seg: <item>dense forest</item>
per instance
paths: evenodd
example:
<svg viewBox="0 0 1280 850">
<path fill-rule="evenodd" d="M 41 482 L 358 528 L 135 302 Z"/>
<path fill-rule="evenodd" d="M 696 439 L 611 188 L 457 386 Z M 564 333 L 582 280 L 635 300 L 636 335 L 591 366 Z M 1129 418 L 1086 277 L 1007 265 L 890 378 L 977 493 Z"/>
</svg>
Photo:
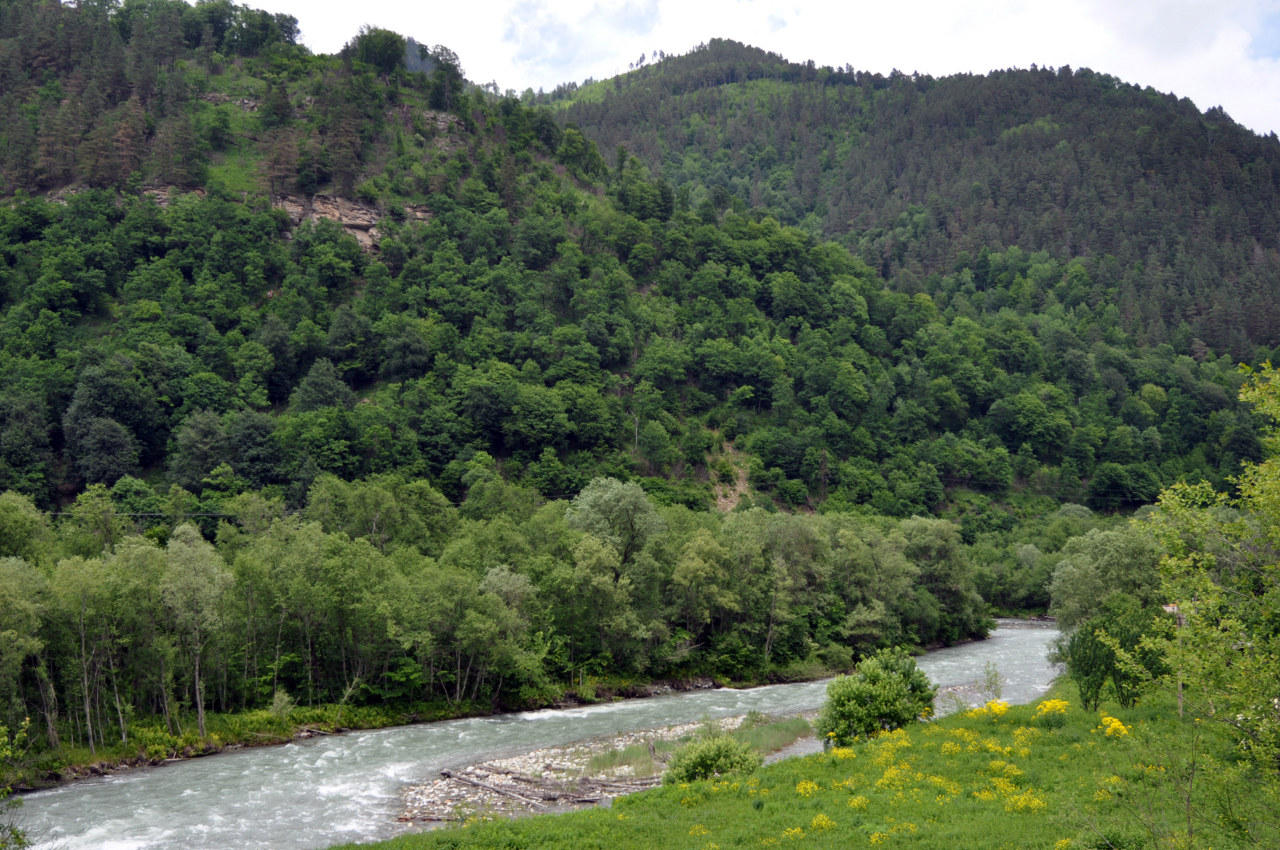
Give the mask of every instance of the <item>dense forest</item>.
<svg viewBox="0 0 1280 850">
<path fill-rule="evenodd" d="M 670 58 L 607 81 L 560 88 L 540 100 L 552 102 L 607 154 L 623 145 L 694 199 L 733 200 L 752 208 L 766 205 L 784 222 L 841 242 L 903 290 L 937 293 L 939 283 L 957 264 L 972 269 L 979 290 L 985 285 L 979 254 L 1002 245 L 1045 252 L 1061 262 L 1077 258 L 1119 308 L 1121 326 L 1139 341 L 1158 344 L 1191 334 L 1247 360 L 1254 345 L 1280 344 L 1280 300 L 1275 289 L 1280 263 L 1280 143 L 1245 130 L 1217 108 L 1202 113 L 1189 100 L 1134 86 L 1089 69 L 1045 68 L 939 78 L 896 72 L 887 76 L 796 63 L 729 41 L 715 40 L 684 56 Z"/>
<path fill-rule="evenodd" d="M 0 723 L 38 717 L 46 740 L 101 745 L 155 716 L 171 736 L 191 711 L 261 707 L 284 694 L 303 703 L 435 700 L 492 706 L 539 705 L 601 677 L 790 678 L 841 668 L 879 645 L 949 643 L 986 633 L 989 609 L 1044 610 L 1054 567 L 1125 549 L 1107 528 L 1178 480 L 1205 480 L 1226 492 L 1242 463 L 1262 458 L 1259 418 L 1238 402 L 1237 344 L 1260 362 L 1278 340 L 1250 325 L 1237 340 L 1191 309 L 1208 291 L 1184 280 L 1162 292 L 1147 288 L 1156 231 L 1100 225 L 1109 242 L 1074 236 L 1046 245 L 1035 233 L 994 225 L 942 246 L 926 210 L 903 207 L 905 231 L 849 216 L 843 229 L 817 225 L 786 194 L 759 194 L 652 160 L 639 129 L 605 159 L 587 116 L 472 87 L 451 50 L 367 27 L 338 56 L 314 56 L 296 44 L 296 23 L 220 0 L 62 3 L 9 0 L 0 9 L 0 436 L 0 627 Z M 1250 203 L 1273 217 L 1275 140 L 1258 139 L 1209 114 L 1256 180 L 1224 184 L 1220 217 L 1234 228 Z M 1275 283 L 1273 246 L 1251 230 L 1241 266 L 1214 265 L 1251 321 L 1270 314 L 1251 298 Z M 1085 74 L 995 74 L 982 86 L 1040 87 L 1084 114 L 1098 82 Z M 944 82 L 852 76 L 840 91 L 922 99 Z M 1236 244 L 1215 218 L 1198 239 L 1165 245 L 1215 264 Z M 1159 303 L 1167 333 L 1133 321 L 1131 290 Z M 805 101 L 816 82 L 748 73 Z M 1159 169 L 1166 180 L 1201 154 L 1194 146 Z M 975 123 L 1005 114 L 999 100 L 973 104 Z M 1107 214 L 1140 217 L 1143 207 L 1110 199 Z M 787 146 L 773 156 L 799 164 L 804 152 Z M 1124 174 L 1083 181 L 1098 192 Z M 851 192 L 876 181 L 842 176 Z"/>
</svg>

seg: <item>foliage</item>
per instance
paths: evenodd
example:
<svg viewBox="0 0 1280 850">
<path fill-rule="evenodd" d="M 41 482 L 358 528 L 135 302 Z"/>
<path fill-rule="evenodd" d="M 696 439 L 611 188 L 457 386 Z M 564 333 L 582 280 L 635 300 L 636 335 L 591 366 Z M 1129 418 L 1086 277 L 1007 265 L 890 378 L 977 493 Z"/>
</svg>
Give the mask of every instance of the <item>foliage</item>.
<svg viewBox="0 0 1280 850">
<path fill-rule="evenodd" d="M 1144 609 L 1131 597 L 1118 592 L 1107 597 L 1097 615 L 1077 625 L 1065 641 L 1059 653 L 1067 668 L 1067 675 L 1077 684 L 1082 705 L 1089 711 L 1098 708 L 1104 686 L 1110 685 L 1110 695 L 1123 707 L 1133 707 L 1142 692 L 1167 671 L 1166 664 L 1161 655 L 1149 642 L 1149 637 L 1165 633 L 1161 619 L 1151 609 Z"/>
<path fill-rule="evenodd" d="M 1280 571 L 1276 548 L 1280 542 L 1280 464 L 1274 432 L 1268 441 L 1272 453 L 1264 461 L 1246 467 L 1237 482 L 1238 496 L 1218 495 L 1203 485 L 1178 485 L 1164 492 L 1156 509 L 1143 525 L 1163 543 L 1169 553 L 1161 563 L 1161 588 L 1177 621 L 1174 628 L 1152 635 L 1152 645 L 1168 663 L 1170 684 L 1177 688 L 1180 712 L 1226 725 L 1244 755 L 1270 772 L 1280 771 L 1280 717 L 1274 683 L 1280 680 L 1280 642 L 1275 625 L 1280 603 Z M 1274 422 L 1280 409 L 1280 383 L 1276 369 L 1269 364 L 1251 374 L 1241 394 Z"/>
<path fill-rule="evenodd" d="M 1147 535 L 1136 535 L 1124 529 L 1102 531 L 1095 529 L 1067 542 L 1060 551 L 1061 558 L 1054 572 L 1049 589 L 1053 600 L 1051 609 L 1062 627 L 1070 629 L 1102 613 L 1108 600 L 1117 595 L 1132 600 L 1135 605 L 1151 608 L 1159 598 L 1159 584 L 1157 566 L 1161 553 L 1158 543 Z"/>
<path fill-rule="evenodd" d="M 389 474 L 348 482 L 328 473 L 316 476 L 302 511 L 286 515 L 282 499 L 233 484 L 223 468 L 199 496 L 174 486 L 163 499 L 135 478 L 88 489 L 55 525 L 23 496 L 0 499 L 8 525 L 31 537 L 0 563 L 0 628 L 8 637 L 0 651 L 0 698 L 12 721 L 35 715 L 44 731 L 35 749 L 55 752 L 73 741 L 96 752 L 136 743 L 145 751 L 205 746 L 216 732 L 203 715 L 240 709 L 297 717 L 285 695 L 305 707 L 327 702 L 394 706 L 439 699 L 455 706 L 524 707 L 557 700 L 568 687 L 583 694 L 594 675 L 646 678 L 716 675 L 739 681 L 824 673 L 848 665 L 855 649 L 891 642 L 929 643 L 984 634 L 988 621 L 945 521 L 778 514 L 756 509 L 721 515 L 653 504 L 638 485 L 601 477 L 572 502 L 544 503 L 497 475 L 492 458 L 478 455 L 463 481 L 469 493 L 460 509 L 427 483 Z M 184 708 L 195 714 L 191 729 L 184 729 Z"/>
<path fill-rule="evenodd" d="M 663 777 L 664 784 L 686 783 L 732 775 L 750 774 L 762 765 L 762 758 L 750 745 L 729 735 L 714 734 L 696 739 L 676 750 Z"/>
<path fill-rule="evenodd" d="M 8 779 L 15 754 L 15 745 L 20 747 L 25 737 L 25 726 L 17 730 L 12 738 L 7 726 L 0 724 L 0 847 L 4 850 L 19 850 L 30 845 L 30 841 L 26 833 L 15 821 L 15 810 L 21 806 L 21 799 L 10 798 L 11 790 Z"/>
<path fill-rule="evenodd" d="M 380 28 L 365 26 L 347 49 L 355 59 L 376 68 L 383 76 L 405 67 L 406 40 L 395 32 Z"/>
<path fill-rule="evenodd" d="M 929 714 L 932 710 L 936 689 L 908 655 L 900 650 L 880 650 L 874 655 L 862 660 L 852 675 L 836 677 L 827 687 L 828 698 L 816 722 L 817 732 L 838 746 L 844 746 L 855 740 L 899 728 Z"/>
</svg>

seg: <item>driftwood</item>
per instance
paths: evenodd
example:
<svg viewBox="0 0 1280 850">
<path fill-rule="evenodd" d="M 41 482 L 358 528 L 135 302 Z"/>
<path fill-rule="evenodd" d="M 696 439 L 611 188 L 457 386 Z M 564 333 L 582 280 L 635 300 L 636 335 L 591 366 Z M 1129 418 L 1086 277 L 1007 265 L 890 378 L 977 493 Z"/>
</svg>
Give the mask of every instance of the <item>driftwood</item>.
<svg viewBox="0 0 1280 850">
<path fill-rule="evenodd" d="M 543 779 L 514 771 L 490 766 L 485 773 L 490 776 L 497 774 L 503 776 L 511 783 L 520 787 L 520 791 L 483 781 L 463 771 L 442 770 L 441 775 L 444 779 L 456 781 L 516 800 L 526 805 L 541 809 L 550 803 L 571 804 L 596 804 L 607 798 L 632 793 L 657 786 L 661 781 L 659 777 L 638 778 L 629 780 L 581 778 L 569 781 Z"/>
<path fill-rule="evenodd" d="M 446 779 L 453 779 L 504 796 L 510 797 L 526 804 L 539 808 L 545 808 L 545 803 L 503 788 L 498 787 L 464 775 L 456 774 L 449 770 L 441 770 L 441 776 Z"/>
<path fill-rule="evenodd" d="M 635 744 L 648 745 L 654 769 L 660 771 L 664 761 L 653 740 L 674 740 L 693 731 L 698 724 L 688 723 L 644 733 L 627 733 L 605 740 L 536 750 L 520 755 L 441 771 L 436 779 L 406 789 L 400 819 L 406 822 L 435 822 L 463 820 L 480 812 L 482 816 L 510 817 L 594 805 L 608 806 L 614 798 L 659 786 L 661 776 L 637 777 L 630 775 L 630 765 L 616 770 L 602 769 L 592 776 L 590 762 L 593 755 Z"/>
</svg>

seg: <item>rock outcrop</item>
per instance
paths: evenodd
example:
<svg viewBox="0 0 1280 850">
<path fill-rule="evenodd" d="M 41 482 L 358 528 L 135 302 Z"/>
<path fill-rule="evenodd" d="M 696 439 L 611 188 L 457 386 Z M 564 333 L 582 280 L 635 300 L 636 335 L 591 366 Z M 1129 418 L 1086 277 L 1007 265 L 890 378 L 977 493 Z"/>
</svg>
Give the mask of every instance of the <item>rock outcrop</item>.
<svg viewBox="0 0 1280 850">
<path fill-rule="evenodd" d="M 385 213 L 374 205 L 326 194 L 318 194 L 310 197 L 291 194 L 277 196 L 272 200 L 273 205 L 287 214 L 292 228 L 296 228 L 304 222 L 324 219 L 336 222 L 355 238 L 366 251 L 374 249 L 380 236 L 378 227 Z M 425 207 L 413 205 L 404 206 L 404 216 L 407 221 L 427 221 L 431 214 Z"/>
</svg>

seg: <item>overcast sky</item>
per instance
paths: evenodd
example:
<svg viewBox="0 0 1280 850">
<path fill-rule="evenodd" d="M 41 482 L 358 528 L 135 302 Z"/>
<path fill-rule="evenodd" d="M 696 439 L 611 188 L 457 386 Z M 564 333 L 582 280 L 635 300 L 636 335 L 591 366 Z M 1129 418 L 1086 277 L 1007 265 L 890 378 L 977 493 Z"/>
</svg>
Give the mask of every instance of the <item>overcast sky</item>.
<svg viewBox="0 0 1280 850">
<path fill-rule="evenodd" d="M 240 0 L 246 5 L 294 15 L 299 20 L 302 42 L 316 53 L 336 53 L 364 24 L 391 29 L 429 45 L 444 44 L 457 52 L 467 78 L 479 83 L 496 82 L 501 90 L 551 89 L 561 82 L 605 78 L 623 72 L 643 54 L 680 54 L 711 38 L 726 37 L 776 52 L 790 60 L 886 73 L 893 69 L 935 75 L 1037 65 L 1087 67 L 1130 82 L 1191 98 L 1202 110 L 1219 104 L 1237 121 L 1261 133 L 1280 132 L 1280 0 L 894 0 L 827 2 L 764 0 L 467 0 L 461 2 L 368 0 Z"/>
</svg>

